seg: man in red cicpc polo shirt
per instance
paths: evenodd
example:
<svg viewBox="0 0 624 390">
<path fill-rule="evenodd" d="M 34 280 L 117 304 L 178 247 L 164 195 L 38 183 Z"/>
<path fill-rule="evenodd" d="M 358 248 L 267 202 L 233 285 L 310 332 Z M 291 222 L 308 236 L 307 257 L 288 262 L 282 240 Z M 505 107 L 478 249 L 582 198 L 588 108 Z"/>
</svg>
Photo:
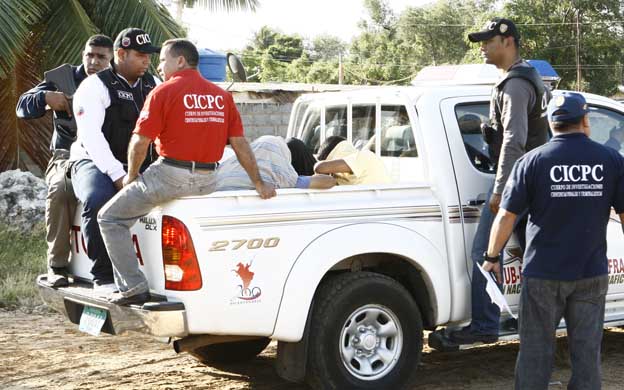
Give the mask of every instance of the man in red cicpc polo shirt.
<svg viewBox="0 0 624 390">
<path fill-rule="evenodd" d="M 260 196 L 265 199 L 275 196 L 275 190 L 270 184 L 263 182 L 259 174 L 255 158 L 244 136 L 240 116 L 230 94 L 202 77 L 196 68 L 199 58 L 197 48 L 190 42 L 183 39 L 173 39 L 164 42 L 161 49 L 159 72 L 165 81 L 151 92 L 141 112 L 128 148 L 128 172 L 123 181 L 124 188 L 101 209 L 98 217 L 101 233 L 113 265 L 115 281 L 119 291 L 110 297 L 109 301 L 120 305 L 139 304 L 150 300 L 149 287 L 146 279 L 139 268 L 129 229 L 141 217 L 146 215 L 153 207 L 175 198 L 192 195 L 204 195 L 214 191 L 216 183 L 215 170 L 222 156 L 225 145 L 229 142 Z M 152 140 L 160 157 L 139 177 L 139 169 Z"/>
</svg>

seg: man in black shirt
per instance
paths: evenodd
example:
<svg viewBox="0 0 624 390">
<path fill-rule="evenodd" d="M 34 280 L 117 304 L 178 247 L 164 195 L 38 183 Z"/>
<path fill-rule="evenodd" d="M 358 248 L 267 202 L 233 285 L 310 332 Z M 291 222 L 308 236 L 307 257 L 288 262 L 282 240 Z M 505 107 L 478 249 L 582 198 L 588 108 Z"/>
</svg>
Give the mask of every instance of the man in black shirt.
<svg viewBox="0 0 624 390">
<path fill-rule="evenodd" d="M 473 241 L 471 255 L 473 262 L 473 270 L 471 288 L 471 323 L 465 327 L 451 333 L 450 340 L 458 344 L 471 344 L 477 342 L 491 343 L 497 341 L 499 333 L 500 310 L 497 305 L 493 304 L 485 289 L 486 281 L 477 268 L 482 262 L 483 254 L 486 249 L 494 216 L 498 210 L 503 190 L 515 161 L 525 153 L 545 143 L 548 138 L 548 125 L 546 117 L 546 107 L 550 94 L 546 89 L 536 69 L 520 57 L 520 35 L 514 23 L 510 20 L 502 18 L 494 18 L 484 26 L 482 31 L 469 34 L 470 42 L 480 42 L 482 55 L 486 63 L 494 65 L 504 73 L 493 88 L 490 105 L 490 117 L 491 125 L 482 127 L 484 138 L 489 148 L 490 157 L 496 168 L 496 173 L 493 186 L 488 192 L 486 204 L 482 210 L 478 226 Z"/>
<path fill-rule="evenodd" d="M 59 89 L 63 88 L 53 82 L 45 80 L 20 96 L 16 109 L 17 118 L 34 119 L 44 116 L 48 109 L 53 110 L 54 115 L 53 122 L 54 128 L 50 148 L 53 153 L 46 170 L 46 183 L 48 188 L 45 211 L 48 271 L 47 283 L 54 287 L 66 286 L 68 273 L 67 269 L 70 253 L 70 230 L 76 205 L 76 201 L 70 180 L 66 175 L 70 147 L 76 138 L 76 127 L 71 108 L 71 97 Z M 77 88 L 86 77 L 109 67 L 113 56 L 113 41 L 105 35 L 94 35 L 87 40 L 83 53 L 83 63 L 79 66 L 70 66 L 65 64 L 53 71 L 59 71 L 62 67 Z"/>
</svg>

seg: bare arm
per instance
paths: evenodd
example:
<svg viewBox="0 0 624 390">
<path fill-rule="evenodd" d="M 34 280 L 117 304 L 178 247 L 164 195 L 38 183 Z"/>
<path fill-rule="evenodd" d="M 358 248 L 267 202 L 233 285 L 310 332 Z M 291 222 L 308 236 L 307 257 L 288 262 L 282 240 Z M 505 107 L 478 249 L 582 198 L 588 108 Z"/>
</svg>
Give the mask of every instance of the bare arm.
<svg viewBox="0 0 624 390">
<path fill-rule="evenodd" d="M 620 213 L 622 214 L 619 214 L 620 220 L 622 224 L 622 229 L 624 233 L 624 213 Z"/>
<path fill-rule="evenodd" d="M 510 237 L 513 231 L 515 222 L 517 215 L 505 209 L 501 208 L 496 216 L 491 229 L 487 253 L 488 257 L 494 257 L 499 254 Z M 498 282 L 502 282 L 502 277 L 501 273 L 500 262 L 492 263 L 485 261 L 482 268 L 487 271 L 495 271 Z"/>
<path fill-rule="evenodd" d="M 335 160 L 331 160 L 318 162 L 314 167 L 315 173 L 322 174 L 349 173 L 351 174 L 353 173 L 351 169 L 347 163 L 342 159 Z"/>
<path fill-rule="evenodd" d="M 230 144 L 236 155 L 239 162 L 247 173 L 261 198 L 266 199 L 270 198 L 276 195 L 274 187 L 268 183 L 264 183 L 260 176 L 255 157 L 245 137 L 230 137 L 229 140 Z"/>
<path fill-rule="evenodd" d="M 153 141 L 148 137 L 137 134 L 133 134 L 129 143 L 128 150 L 128 172 L 123 181 L 124 186 L 132 182 L 138 177 L 140 168 L 146 157 L 149 145 Z"/>
<path fill-rule="evenodd" d="M 327 189 L 331 188 L 336 185 L 336 179 L 330 175 L 319 174 L 311 176 L 310 180 L 310 184 L 308 188 L 313 189 Z"/>
</svg>

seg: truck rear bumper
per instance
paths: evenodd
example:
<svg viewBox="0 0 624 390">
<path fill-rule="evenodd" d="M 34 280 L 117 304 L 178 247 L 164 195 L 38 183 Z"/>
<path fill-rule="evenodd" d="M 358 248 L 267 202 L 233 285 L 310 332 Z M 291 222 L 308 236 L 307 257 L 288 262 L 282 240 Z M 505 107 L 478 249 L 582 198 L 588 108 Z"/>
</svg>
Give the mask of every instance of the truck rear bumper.
<svg viewBox="0 0 624 390">
<path fill-rule="evenodd" d="M 107 317 L 102 329 L 103 332 L 115 335 L 130 331 L 135 331 L 159 337 L 183 337 L 188 335 L 188 329 L 185 308 L 182 302 L 168 302 L 162 298 L 140 305 L 121 306 L 112 304 L 105 299 L 94 295 L 90 283 L 79 281 L 72 283 L 67 287 L 53 288 L 45 284 L 46 275 L 40 275 L 37 279 L 37 286 L 44 302 L 53 309 L 63 314 L 74 324 L 79 324 L 85 306 L 95 307 L 107 311 Z"/>
</svg>

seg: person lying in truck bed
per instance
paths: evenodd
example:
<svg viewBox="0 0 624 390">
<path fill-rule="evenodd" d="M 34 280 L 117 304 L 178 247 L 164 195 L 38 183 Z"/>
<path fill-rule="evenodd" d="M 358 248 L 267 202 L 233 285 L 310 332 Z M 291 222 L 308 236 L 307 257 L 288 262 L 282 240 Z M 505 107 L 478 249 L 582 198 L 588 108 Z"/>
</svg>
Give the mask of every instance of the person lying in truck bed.
<svg viewBox="0 0 624 390">
<path fill-rule="evenodd" d="M 311 168 L 316 160 L 306 148 L 300 148 L 297 141 L 302 142 L 298 140 L 290 139 L 288 145 L 282 137 L 266 135 L 254 140 L 250 145 L 256 159 L 259 171 L 263 181 L 273 184 L 277 188 L 296 188 L 327 189 L 333 187 L 337 181 L 330 175 L 315 175 Z M 254 189 L 253 184 L 234 155 L 221 163 L 217 170 L 217 191 L 249 189 Z"/>
<path fill-rule="evenodd" d="M 331 136 L 326 139 L 320 148 L 318 157 L 319 161 L 315 166 L 314 171 L 318 174 L 328 174 L 333 175 L 336 179 L 337 184 L 342 185 L 365 184 L 382 184 L 392 182 L 391 177 L 387 171 L 383 162 L 376 154 L 367 149 L 358 150 L 348 141 L 344 137 L 336 136 Z"/>
</svg>

